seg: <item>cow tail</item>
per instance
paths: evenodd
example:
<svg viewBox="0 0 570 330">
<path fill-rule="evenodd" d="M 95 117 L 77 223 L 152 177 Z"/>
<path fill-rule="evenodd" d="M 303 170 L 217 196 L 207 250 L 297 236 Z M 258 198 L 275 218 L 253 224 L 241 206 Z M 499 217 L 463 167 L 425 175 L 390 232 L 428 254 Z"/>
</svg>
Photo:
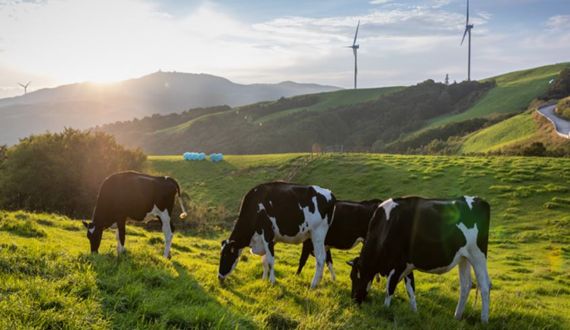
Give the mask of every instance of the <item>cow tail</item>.
<svg viewBox="0 0 570 330">
<path fill-rule="evenodd" d="M 181 218 L 179 219 L 185 219 L 187 216 L 188 215 L 184 206 L 184 204 L 181 195 L 180 187 L 178 183 L 176 181 L 177 193 L 177 198 L 182 211 L 182 212 L 179 217 Z"/>
</svg>

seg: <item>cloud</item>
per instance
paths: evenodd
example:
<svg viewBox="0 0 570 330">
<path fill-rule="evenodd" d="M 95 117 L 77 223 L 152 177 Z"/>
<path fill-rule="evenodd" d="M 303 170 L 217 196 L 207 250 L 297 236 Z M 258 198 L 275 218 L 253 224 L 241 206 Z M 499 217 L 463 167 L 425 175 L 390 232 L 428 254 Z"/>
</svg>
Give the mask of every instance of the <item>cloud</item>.
<svg viewBox="0 0 570 330">
<path fill-rule="evenodd" d="M 547 20 L 545 24 L 547 28 L 555 30 L 570 29 L 570 15 L 557 15 L 551 17 Z"/>
<path fill-rule="evenodd" d="M 393 0 L 373 0 L 369 1 L 370 4 L 375 5 L 379 5 L 388 3 L 392 1 Z"/>
<path fill-rule="evenodd" d="M 453 81 L 465 77 L 466 47 L 459 46 L 465 23 L 464 9 L 446 7 L 450 0 L 413 1 L 405 3 L 394 1 L 371 1 L 387 6 L 375 7 L 354 16 L 331 15 L 318 17 L 286 16 L 249 23 L 234 16 L 228 8 L 212 2 L 203 2 L 187 14 L 171 15 L 149 0 L 56 0 L 33 2 L 0 0 L 0 48 L 4 49 L 0 61 L 0 88 L 13 89 L 14 82 L 20 80 L 34 80 L 34 87 L 88 80 L 122 79 L 143 75 L 160 69 L 190 72 L 205 72 L 222 76 L 244 83 L 292 80 L 350 87 L 352 83 L 353 57 L 352 50 L 343 47 L 351 44 L 357 21 L 362 20 L 359 35 L 359 85 L 364 87 L 409 84 L 429 78 L 443 78 L 444 73 L 450 73 Z M 559 15 L 549 19 L 542 30 L 521 30 L 507 36 L 498 31 L 490 33 L 492 16 L 489 12 L 473 11 L 473 72 L 475 77 L 485 77 L 509 70 L 557 61 L 569 53 L 567 16 Z M 557 49 L 548 52 L 543 49 Z"/>
</svg>

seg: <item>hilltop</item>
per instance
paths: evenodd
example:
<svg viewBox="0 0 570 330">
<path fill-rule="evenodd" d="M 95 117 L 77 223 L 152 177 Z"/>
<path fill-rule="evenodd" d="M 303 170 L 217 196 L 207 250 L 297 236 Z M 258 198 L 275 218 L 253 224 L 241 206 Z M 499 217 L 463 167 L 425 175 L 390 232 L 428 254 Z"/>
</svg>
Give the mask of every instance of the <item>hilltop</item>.
<svg viewBox="0 0 570 330">
<path fill-rule="evenodd" d="M 173 72 L 158 72 L 141 77 L 111 84 L 80 83 L 38 90 L 18 97 L 0 99 L 0 144 L 11 144 L 28 135 L 48 131 L 59 131 L 66 127 L 82 129 L 96 125 L 155 114 L 165 114 L 184 111 L 190 108 L 224 105 L 237 106 L 262 101 L 274 100 L 283 97 L 337 90 L 337 87 L 312 84 L 302 84 L 289 81 L 276 84 L 238 84 L 224 78 L 206 74 L 196 74 Z"/>
</svg>

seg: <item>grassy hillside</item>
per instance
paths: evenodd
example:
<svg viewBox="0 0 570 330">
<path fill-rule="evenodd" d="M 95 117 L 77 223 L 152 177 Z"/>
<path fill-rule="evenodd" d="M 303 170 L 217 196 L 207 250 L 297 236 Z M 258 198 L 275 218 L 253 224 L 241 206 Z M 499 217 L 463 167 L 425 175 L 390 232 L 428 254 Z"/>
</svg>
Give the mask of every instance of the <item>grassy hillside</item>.
<svg viewBox="0 0 570 330">
<path fill-rule="evenodd" d="M 227 106 L 193 109 L 179 114 L 155 115 L 141 119 L 105 125 L 97 129 L 113 134 L 120 143 L 133 147 L 140 147 L 150 154 L 170 154 L 188 151 L 221 152 L 235 154 L 257 154 L 281 152 L 308 152 L 314 145 L 325 146 L 343 146 L 345 150 L 370 150 L 383 152 L 438 153 L 457 153 L 460 148 L 456 143 L 459 138 L 503 120 L 527 109 L 532 100 L 545 95 L 551 81 L 565 68 L 570 68 L 570 63 L 562 63 L 509 73 L 477 82 L 454 84 L 447 86 L 429 80 L 414 86 L 348 90 L 304 95 L 232 108 Z M 450 137 L 453 141 L 449 147 L 443 146 Z"/>
<path fill-rule="evenodd" d="M 486 128 L 468 136 L 462 146 L 461 151 L 465 153 L 486 152 L 496 150 L 511 144 L 527 140 L 533 136 L 538 128 L 538 124 L 533 119 L 532 112 L 525 112 L 525 113 L 517 115 L 490 127 Z"/>
<path fill-rule="evenodd" d="M 550 151 L 568 155 L 570 151 L 570 141 L 557 135 L 552 124 L 543 117 L 536 113 L 535 108 L 531 108 L 530 110 L 466 136 L 463 141 L 461 147 L 460 152 L 465 153 L 481 153 L 502 151 L 507 154 L 517 150 L 521 150 L 529 146 L 534 143 L 540 143 L 546 147 Z"/>
<path fill-rule="evenodd" d="M 324 111 L 339 107 L 363 103 L 375 100 L 382 96 L 402 90 L 404 87 L 397 87 L 374 88 L 351 90 L 341 90 L 339 91 L 316 94 L 317 98 L 317 102 L 309 106 L 288 109 L 257 118 L 256 117 L 255 123 L 261 123 L 285 117 L 292 114 L 302 111 Z"/>
<path fill-rule="evenodd" d="M 140 147 L 150 154 L 171 154 L 189 151 L 220 152 L 234 154 L 261 154 L 265 153 L 310 151 L 315 144 L 323 146 L 344 145 L 345 149 L 372 149 L 385 142 L 394 140 L 404 133 L 414 131 L 424 126 L 427 121 L 435 116 L 465 111 L 493 86 L 489 83 L 468 82 L 446 86 L 429 80 L 414 86 L 342 91 L 327 93 L 306 95 L 234 108 L 222 107 L 209 110 L 202 108 L 199 116 L 192 117 L 193 110 L 166 118 L 159 116 L 104 126 L 100 129 L 114 135 L 121 144 Z"/>
<path fill-rule="evenodd" d="M 220 164 L 181 161 L 178 157 L 151 157 L 148 170 L 176 177 L 190 196 L 195 207 L 188 222 L 201 222 L 197 211 L 206 207 L 208 215 L 226 213 L 229 220 L 235 215 L 242 195 L 255 184 L 272 179 L 288 179 L 303 183 L 317 184 L 334 189 L 338 198 L 357 199 L 412 194 L 442 197 L 475 194 L 485 198 L 493 205 L 489 251 L 489 269 L 493 283 L 490 324 L 486 328 L 479 324 L 480 302 L 475 307 L 468 303 L 464 321 L 454 321 L 453 314 L 459 290 L 457 271 L 443 276 L 416 274 L 418 313 L 411 313 L 403 285 L 398 288 L 391 308 L 383 307 L 385 280 L 373 284 L 370 300 L 359 308 L 350 302 L 349 268 L 344 262 L 358 253 L 358 248 L 347 252 L 333 251 L 338 281 L 331 282 L 327 271 L 319 289 L 308 289 L 314 267 L 310 262 L 300 277 L 294 275 L 301 247 L 282 244 L 276 246 L 276 266 L 277 284 L 272 287 L 262 280 L 260 259 L 245 252 L 235 272 L 223 287 L 218 284 L 216 276 L 220 240 L 228 234 L 222 231 L 200 234 L 196 231 L 175 234 L 172 261 L 161 258 L 162 234 L 128 225 L 126 246 L 129 254 L 116 258 L 113 229 L 105 233 L 99 256 L 90 256 L 84 230 L 78 221 L 47 214 L 32 214 L 20 212 L 0 212 L 0 328 L 221 328 L 303 328 L 310 329 L 381 328 L 494 329 L 498 328 L 519 329 L 535 328 L 562 329 L 570 327 L 570 215 L 570 176 L 568 159 L 498 158 L 368 155 L 339 155 L 315 158 L 300 154 L 229 157 Z"/>
<path fill-rule="evenodd" d="M 570 63 L 561 63 L 559 64 L 551 65 L 525 70 L 510 73 L 487 79 L 489 81 L 493 80 L 498 84 L 491 91 L 476 104 L 467 111 L 456 115 L 439 117 L 432 120 L 429 127 L 439 126 L 448 123 L 461 121 L 474 118 L 485 117 L 494 114 L 520 112 L 527 108 L 533 99 L 543 95 L 547 91 L 550 81 L 556 77 L 564 68 L 570 67 Z"/>
</svg>

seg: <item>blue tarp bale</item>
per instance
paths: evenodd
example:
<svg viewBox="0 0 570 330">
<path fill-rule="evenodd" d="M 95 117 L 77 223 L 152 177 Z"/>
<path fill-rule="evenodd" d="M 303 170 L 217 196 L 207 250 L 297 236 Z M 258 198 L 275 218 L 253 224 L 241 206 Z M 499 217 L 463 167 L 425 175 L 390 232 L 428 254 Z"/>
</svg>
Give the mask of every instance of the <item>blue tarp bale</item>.
<svg viewBox="0 0 570 330">
<path fill-rule="evenodd" d="M 183 159 L 186 160 L 204 160 L 206 157 L 204 153 L 203 152 L 199 153 L 195 152 L 187 152 L 183 153 Z"/>
<path fill-rule="evenodd" d="M 213 153 L 209 155 L 211 161 L 215 163 L 217 162 L 221 162 L 223 159 L 223 154 L 219 153 Z"/>
</svg>

